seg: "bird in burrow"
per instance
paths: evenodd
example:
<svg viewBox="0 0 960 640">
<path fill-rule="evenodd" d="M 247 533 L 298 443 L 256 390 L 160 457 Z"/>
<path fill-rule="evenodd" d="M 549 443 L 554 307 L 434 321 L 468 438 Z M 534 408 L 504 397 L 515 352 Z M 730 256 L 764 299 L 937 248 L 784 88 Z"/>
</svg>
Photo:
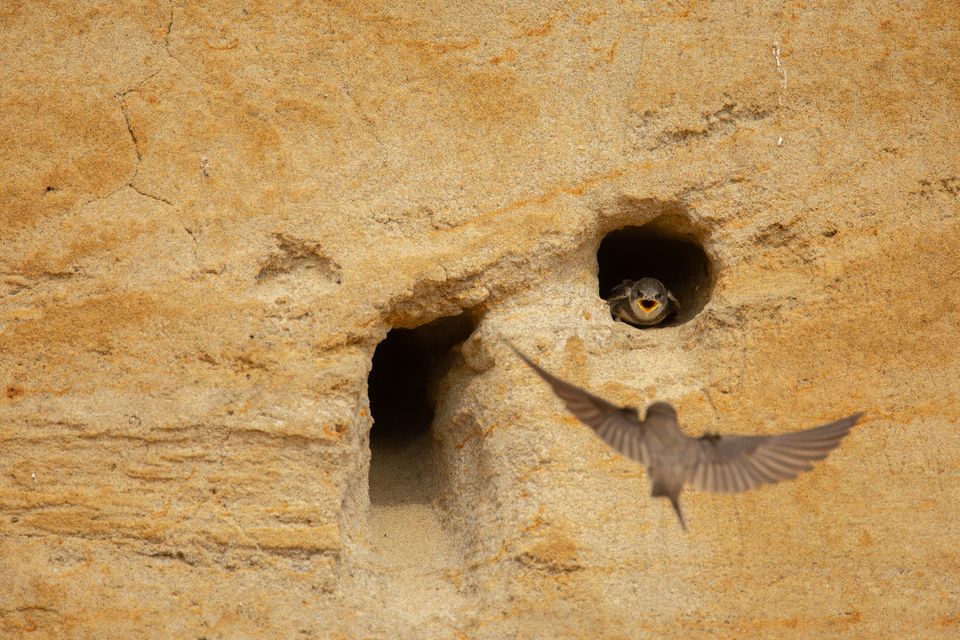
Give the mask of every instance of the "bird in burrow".
<svg viewBox="0 0 960 640">
<path fill-rule="evenodd" d="M 681 312 L 681 305 L 672 292 L 657 278 L 645 277 L 635 281 L 626 280 L 612 289 L 607 300 L 612 318 L 639 327 L 647 327 L 659 324 Z"/>
</svg>

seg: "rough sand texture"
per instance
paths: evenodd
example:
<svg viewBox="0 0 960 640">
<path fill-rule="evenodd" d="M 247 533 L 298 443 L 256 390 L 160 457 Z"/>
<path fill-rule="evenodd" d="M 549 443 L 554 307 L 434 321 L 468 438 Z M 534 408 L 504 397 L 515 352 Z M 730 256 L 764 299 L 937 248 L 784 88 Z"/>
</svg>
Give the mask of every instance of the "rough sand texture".
<svg viewBox="0 0 960 640">
<path fill-rule="evenodd" d="M 935 638 L 960 634 L 960 155 L 960 8 L 954 2 L 570 3 L 185 3 L 162 0 L 139 3 L 5 2 L 0 14 L 0 638 L 471 638 Z M 832 457 L 797 481 L 740 496 L 684 494 L 691 532 L 681 532 L 667 503 L 649 498 L 644 472 L 599 443 L 500 342 L 504 335 L 554 372 L 621 402 L 673 401 L 689 430 L 771 433 L 808 426 L 863 409 L 867 417 Z M 608 231 L 650 222 L 702 246 L 713 266 L 709 301 L 687 322 L 644 332 L 612 322 L 598 293 L 597 248 Z M 375 348 L 393 327 L 413 327 L 466 310 L 477 325 L 470 338 L 438 362 L 431 384 L 437 417 L 421 439 L 385 453 L 371 484 L 367 379 Z M 405 472 L 430 457 L 428 477 Z"/>
</svg>

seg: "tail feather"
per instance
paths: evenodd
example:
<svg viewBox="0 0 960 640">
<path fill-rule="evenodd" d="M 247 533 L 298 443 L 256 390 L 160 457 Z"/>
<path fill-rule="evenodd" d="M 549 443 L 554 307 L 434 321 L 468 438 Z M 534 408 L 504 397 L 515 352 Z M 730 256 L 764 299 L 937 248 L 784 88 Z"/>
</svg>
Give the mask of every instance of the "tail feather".
<svg viewBox="0 0 960 640">
<path fill-rule="evenodd" d="M 682 489 L 682 483 L 678 487 L 674 486 L 670 483 L 662 481 L 654 480 L 651 493 L 652 497 L 667 497 L 670 501 L 678 517 L 681 526 L 686 533 L 687 528 L 679 501 L 679 496 Z"/>
<path fill-rule="evenodd" d="M 670 495 L 668 497 L 679 519 L 680 524 L 684 532 L 688 531 L 682 511 L 680 506 L 679 499 L 678 495 Z"/>
</svg>

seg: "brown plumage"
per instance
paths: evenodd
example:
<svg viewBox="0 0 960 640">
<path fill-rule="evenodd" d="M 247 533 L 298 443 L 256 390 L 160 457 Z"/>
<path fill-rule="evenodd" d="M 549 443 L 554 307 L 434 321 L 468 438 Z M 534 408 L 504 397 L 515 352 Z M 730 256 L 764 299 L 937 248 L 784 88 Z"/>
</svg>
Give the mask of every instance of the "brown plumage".
<svg viewBox="0 0 960 640">
<path fill-rule="evenodd" d="M 681 312 L 681 303 L 663 283 L 655 278 L 646 277 L 635 281 L 625 280 L 611 291 L 607 300 L 613 319 L 627 323 L 637 327 L 647 327 L 656 325 Z"/>
<path fill-rule="evenodd" d="M 789 480 L 812 468 L 812 463 L 823 459 L 840 443 L 863 414 L 858 413 L 828 424 L 808 430 L 769 436 L 707 435 L 697 438 L 687 436 L 680 429 L 675 409 L 665 401 L 650 404 L 642 421 L 636 407 L 618 407 L 545 371 L 511 345 L 515 352 L 542 378 L 547 382 L 573 415 L 590 427 L 608 444 L 620 453 L 645 465 L 652 484 L 652 496 L 669 498 L 685 531 L 686 527 L 678 497 L 687 482 L 700 490 L 735 493 L 750 490 L 765 484 Z"/>
</svg>

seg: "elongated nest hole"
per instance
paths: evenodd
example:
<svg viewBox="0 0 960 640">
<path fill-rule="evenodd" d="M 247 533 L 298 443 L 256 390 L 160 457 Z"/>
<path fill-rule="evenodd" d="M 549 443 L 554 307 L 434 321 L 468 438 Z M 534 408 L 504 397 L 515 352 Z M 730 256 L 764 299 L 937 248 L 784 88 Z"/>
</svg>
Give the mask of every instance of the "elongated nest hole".
<svg viewBox="0 0 960 640">
<path fill-rule="evenodd" d="M 442 318 L 413 329 L 392 329 L 375 350 L 368 386 L 369 399 L 373 425 L 370 435 L 371 458 L 369 479 L 371 504 L 425 503 L 433 501 L 436 480 L 433 441 L 430 429 L 434 414 L 434 403 L 430 393 L 431 382 L 443 375 L 442 366 L 450 349 L 467 338 L 475 328 L 474 320 L 465 313 L 454 317 Z"/>
</svg>

